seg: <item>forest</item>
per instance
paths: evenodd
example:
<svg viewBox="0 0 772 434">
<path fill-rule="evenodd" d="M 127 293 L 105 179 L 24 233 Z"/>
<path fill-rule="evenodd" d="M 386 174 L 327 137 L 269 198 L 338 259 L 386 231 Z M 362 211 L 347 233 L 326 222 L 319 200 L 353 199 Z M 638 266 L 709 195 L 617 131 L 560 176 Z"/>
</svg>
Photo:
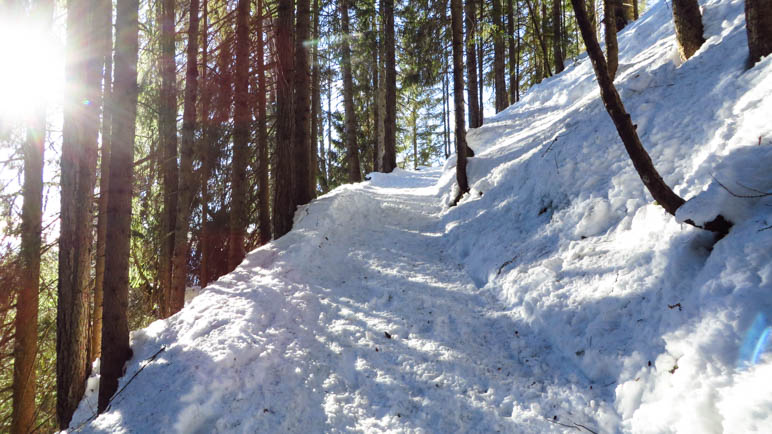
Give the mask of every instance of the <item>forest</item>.
<svg viewBox="0 0 772 434">
<path fill-rule="evenodd" d="M 129 332 L 172 317 L 186 307 L 186 291 L 200 290 L 237 269 L 249 253 L 290 233 L 311 204 L 346 185 L 386 179 L 380 174 L 428 171 L 452 163 L 455 178 L 447 210 L 482 192 L 475 186 L 470 164 L 480 152 L 466 136 L 500 121 L 497 116 L 535 89 L 589 58 L 596 90 L 638 176 L 637 181 L 670 217 L 720 240 L 740 221 L 723 209 L 706 217 L 686 206 L 671 178 L 658 172 L 635 118 L 628 114 L 614 82 L 630 66 L 620 63 L 617 35 L 636 23 L 652 5 L 640 0 L 186 0 L 3 0 L 0 4 L 0 126 L 0 432 L 48 432 L 68 429 L 87 389 L 93 365 L 99 368 L 97 413 L 108 411 L 133 353 Z M 681 63 L 705 49 L 702 8 L 698 0 L 667 1 Z M 772 0 L 744 0 L 746 70 L 772 53 Z M 539 204 L 539 215 L 554 212 L 550 201 Z M 770 194 L 756 189 L 747 195 L 760 199 Z"/>
</svg>

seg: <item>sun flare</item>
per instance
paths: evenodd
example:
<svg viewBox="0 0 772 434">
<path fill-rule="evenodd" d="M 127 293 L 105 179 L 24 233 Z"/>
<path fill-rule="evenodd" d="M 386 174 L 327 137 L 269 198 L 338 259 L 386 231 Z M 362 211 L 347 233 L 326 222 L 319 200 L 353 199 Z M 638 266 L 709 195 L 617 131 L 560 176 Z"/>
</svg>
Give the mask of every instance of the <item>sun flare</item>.
<svg viewBox="0 0 772 434">
<path fill-rule="evenodd" d="M 43 31 L 40 26 L 27 20 L 12 21 L 5 17 L 0 17 L 0 119 L 11 120 L 24 120 L 29 118 L 37 106 L 54 104 L 61 100 L 63 84 L 63 44 L 47 30 Z"/>
</svg>

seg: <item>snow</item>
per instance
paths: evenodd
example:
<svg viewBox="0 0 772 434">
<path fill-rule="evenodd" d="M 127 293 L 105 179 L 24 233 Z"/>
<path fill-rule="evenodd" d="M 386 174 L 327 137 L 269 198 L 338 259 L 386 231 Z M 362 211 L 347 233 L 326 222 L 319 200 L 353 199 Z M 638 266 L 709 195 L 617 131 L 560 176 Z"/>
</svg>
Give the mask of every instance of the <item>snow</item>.
<svg viewBox="0 0 772 434">
<path fill-rule="evenodd" d="M 560 432 L 589 429 L 595 432 L 763 432 L 772 426 L 772 356 L 769 339 L 772 314 L 772 229 L 772 197 L 739 198 L 772 190 L 772 79 L 772 57 L 745 71 L 747 53 L 742 0 L 709 0 L 702 2 L 707 43 L 685 64 L 677 61 L 669 6 L 661 1 L 619 35 L 620 65 L 616 85 L 658 170 L 677 193 L 689 200 L 675 219 L 652 201 L 634 170 L 603 107 L 588 59 L 583 57 L 561 74 L 535 87 L 519 102 L 467 136 L 477 156 L 468 163 L 471 192 L 455 207 L 447 207 L 455 193 L 453 157 L 443 167 L 369 175 L 370 181 L 338 188 L 297 211 L 293 232 L 250 253 L 237 269 L 202 290 L 180 313 L 131 334 L 134 354 L 109 411 L 92 420 L 94 402 L 84 398 L 71 426 L 87 432 Z M 704 222 L 720 213 L 735 224 L 723 240 L 678 221 Z"/>
</svg>

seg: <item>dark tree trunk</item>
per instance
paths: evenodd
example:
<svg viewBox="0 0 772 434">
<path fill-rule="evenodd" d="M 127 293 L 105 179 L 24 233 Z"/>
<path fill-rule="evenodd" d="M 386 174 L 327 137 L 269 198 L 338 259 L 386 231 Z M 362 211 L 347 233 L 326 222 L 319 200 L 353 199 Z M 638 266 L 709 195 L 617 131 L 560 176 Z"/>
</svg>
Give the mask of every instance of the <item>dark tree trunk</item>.
<svg viewBox="0 0 772 434">
<path fill-rule="evenodd" d="M 112 145 L 110 165 L 107 241 L 106 252 L 102 345 L 101 375 L 98 402 L 98 409 L 100 413 L 106 410 L 112 395 L 116 392 L 124 364 L 133 355 L 130 347 L 127 312 L 128 306 L 129 264 L 133 165 L 125 163 L 133 161 L 137 97 L 138 19 L 138 0 L 117 0 L 115 64 L 115 78 L 113 92 L 113 114 Z"/>
<path fill-rule="evenodd" d="M 263 11 L 263 0 L 257 0 L 257 16 L 258 16 L 256 33 L 257 41 L 257 117 L 258 176 L 258 217 L 259 241 L 261 245 L 267 243 L 271 240 L 271 227 L 269 197 L 269 170 L 268 137 L 266 123 L 266 86 L 263 29 L 264 16 Z"/>
<path fill-rule="evenodd" d="M 319 158 L 319 152 L 323 153 L 323 143 L 319 139 L 320 135 L 319 130 L 321 122 L 320 111 L 321 113 L 319 49 L 319 44 L 314 44 L 312 59 L 311 96 L 311 124 L 310 145 L 309 154 L 311 159 L 310 164 L 313 171 L 309 180 L 309 188 L 314 198 L 317 193 L 317 182 L 320 173 L 324 173 L 324 160 Z M 320 13 L 319 0 L 314 0 L 313 7 L 313 17 L 314 15 L 312 40 L 317 41 L 319 38 L 319 33 Z M 377 71 L 377 61 L 373 66 Z M 377 88 L 377 78 L 374 86 Z M 377 58 L 377 51 L 375 55 Z"/>
<path fill-rule="evenodd" d="M 190 0 L 189 12 L 190 16 L 189 21 L 185 88 L 183 110 L 183 122 L 182 127 L 179 193 L 172 267 L 172 285 L 170 305 L 172 315 L 184 307 L 185 288 L 188 274 L 187 260 L 189 252 L 188 241 L 189 222 L 191 211 L 194 181 L 193 163 L 194 143 L 194 135 L 196 127 L 196 108 L 198 92 L 198 66 L 197 62 L 199 29 L 199 0 Z"/>
<path fill-rule="evenodd" d="M 210 101 L 211 97 L 210 86 L 207 80 L 208 62 L 208 0 L 203 0 L 202 22 L 202 65 L 199 86 L 201 90 L 201 132 L 202 138 L 198 143 L 198 151 L 201 164 L 199 182 L 201 199 L 201 222 L 199 240 L 199 247 L 201 254 L 199 276 L 199 284 L 203 288 L 209 284 L 209 267 L 210 259 L 208 219 L 209 211 L 209 196 L 208 183 L 210 171 L 209 166 L 209 150 L 211 145 L 209 141 L 211 128 L 210 123 Z"/>
<path fill-rule="evenodd" d="M 464 87 L 463 72 L 464 67 L 463 60 L 463 20 L 461 0 L 451 0 L 451 19 L 453 63 L 454 100 L 455 122 L 455 133 L 457 144 L 457 155 L 456 176 L 459 189 L 458 194 L 454 200 L 453 205 L 457 204 L 461 197 L 469 191 L 466 169 L 467 158 L 466 155 L 466 140 L 464 114 L 464 104 L 463 91 Z"/>
<path fill-rule="evenodd" d="M 384 79 L 380 76 L 379 71 L 382 67 L 380 63 L 382 57 L 380 52 L 383 38 L 380 34 L 383 25 L 378 26 L 378 13 L 375 7 L 373 9 L 372 23 L 373 28 L 372 33 L 372 63 L 371 67 L 372 81 L 372 100 L 374 131 L 373 162 L 373 171 L 380 171 L 380 163 L 383 153 L 382 149 L 383 143 L 383 122 L 381 109 L 381 89 L 380 80 Z M 385 106 L 385 93 L 383 96 L 383 103 Z"/>
<path fill-rule="evenodd" d="M 493 10 L 494 32 L 493 36 L 494 44 L 494 82 L 495 104 L 495 109 L 497 113 L 507 108 L 509 104 L 505 76 L 505 48 L 503 36 L 504 34 L 501 0 L 493 0 Z"/>
<path fill-rule="evenodd" d="M 605 26 L 606 58 L 608 73 L 611 80 L 613 81 L 618 67 L 618 55 L 617 32 L 615 6 L 616 0 L 603 0 L 604 4 L 604 21 Z"/>
<path fill-rule="evenodd" d="M 476 42 L 476 31 L 477 21 L 475 8 L 476 4 L 475 0 L 467 0 L 465 7 L 465 15 L 466 33 L 465 37 L 466 53 L 467 83 L 467 90 L 469 103 L 468 108 L 470 128 L 477 128 L 482 125 L 481 108 L 479 104 L 478 91 L 477 63 Z"/>
<path fill-rule="evenodd" d="M 161 0 L 160 68 L 161 82 L 159 109 L 159 137 L 161 144 L 163 175 L 163 187 L 164 209 L 161 220 L 161 238 L 160 277 L 163 299 L 161 304 L 164 318 L 170 315 L 170 299 L 172 266 L 171 262 L 174 245 L 174 230 L 176 221 L 178 177 L 177 154 L 177 100 L 176 77 L 175 44 L 175 0 Z"/>
<path fill-rule="evenodd" d="M 553 0 L 552 15 L 553 37 L 553 53 L 555 68 L 555 73 L 558 74 L 564 70 L 564 64 L 563 55 L 561 47 L 562 41 L 561 12 L 561 8 L 562 0 Z"/>
<path fill-rule="evenodd" d="M 353 92 L 353 83 L 351 61 L 351 54 L 348 40 L 349 30 L 349 7 L 348 0 L 341 0 L 340 3 L 342 31 L 344 35 L 342 46 L 342 51 L 344 99 L 345 134 L 347 153 L 349 182 L 353 183 L 361 181 L 361 173 L 356 134 L 356 113 L 354 109 Z M 389 121 L 385 118 L 385 123 Z"/>
<path fill-rule="evenodd" d="M 313 199 L 313 190 L 310 188 L 315 171 L 311 164 L 310 157 L 311 139 L 310 135 L 311 125 L 310 73 L 309 56 L 307 44 L 310 33 L 310 0 L 297 0 L 297 17 L 295 29 L 295 56 L 294 79 L 294 107 L 295 123 L 293 128 L 294 138 L 293 150 L 294 166 L 295 205 L 305 205 Z"/>
<path fill-rule="evenodd" d="M 508 0 L 507 17 L 507 25 L 509 57 L 509 70 L 510 80 L 509 95 L 510 103 L 514 104 L 519 101 L 519 70 L 520 20 L 519 1 L 517 4 L 517 10 L 515 10 L 514 0 Z M 517 17 L 517 21 L 515 24 L 515 14 Z"/>
<path fill-rule="evenodd" d="M 384 60 L 385 88 L 385 112 L 383 130 L 384 128 L 384 144 L 383 159 L 381 162 L 381 170 L 386 173 L 392 172 L 396 166 L 396 75 L 395 42 L 394 0 L 382 0 L 384 5 L 384 34 L 385 56 Z"/>
<path fill-rule="evenodd" d="M 98 5 L 99 24 L 99 31 L 101 38 L 100 48 L 104 66 L 103 75 L 102 118 L 101 146 L 100 179 L 98 207 L 97 239 L 94 294 L 90 349 L 91 362 L 100 357 L 101 351 L 102 309 L 104 278 L 108 191 L 110 148 L 112 114 L 111 107 L 112 83 L 112 2 L 108 0 L 101 0 Z"/>
<path fill-rule="evenodd" d="M 277 61 L 276 86 L 277 97 L 276 140 L 276 150 L 274 178 L 273 230 L 275 238 L 279 238 L 291 230 L 295 209 L 295 204 L 293 196 L 292 143 L 292 123 L 293 119 L 292 102 L 292 73 L 293 69 L 292 22 L 292 0 L 278 0 L 277 6 L 278 14 L 274 29 Z"/>
<path fill-rule="evenodd" d="M 605 107 L 616 127 L 617 131 L 634 166 L 645 186 L 655 200 L 671 215 L 675 215 L 676 211 L 685 201 L 671 190 L 658 173 L 648 153 L 642 145 L 629 115 L 626 111 L 609 75 L 607 65 L 599 45 L 591 28 L 585 9 L 584 0 L 572 0 L 577 22 L 579 26 L 600 87 L 601 95 Z M 726 234 L 732 225 L 720 215 L 715 219 L 707 224 L 702 228 L 722 234 Z M 690 220 L 686 223 L 694 224 Z"/>
<path fill-rule="evenodd" d="M 479 118 L 479 123 L 481 127 L 484 122 L 484 58 L 485 60 L 484 51 L 484 39 L 482 34 L 480 34 L 477 39 L 477 49 L 478 59 L 477 63 L 478 71 L 477 70 L 478 78 L 478 96 Z M 479 22 L 481 26 L 484 21 L 484 16 L 485 0 L 480 0 L 479 5 Z M 468 0 L 473 1 L 475 0 Z"/>
<path fill-rule="evenodd" d="M 761 58 L 772 53 L 772 0 L 745 0 L 745 10 L 746 24 L 749 52 L 749 67 L 758 62 Z"/>
<path fill-rule="evenodd" d="M 639 16 L 639 7 L 638 0 L 632 0 L 633 6 L 633 18 L 634 20 L 638 20 Z"/>
<path fill-rule="evenodd" d="M 231 180 L 231 206 L 229 232 L 228 270 L 233 270 L 243 259 L 245 255 L 245 243 L 248 211 L 247 206 L 247 177 L 246 170 L 249 152 L 248 148 L 250 120 L 250 110 L 248 104 L 249 70 L 249 26 L 250 4 L 249 0 L 239 0 L 237 5 L 236 24 L 236 56 L 235 60 L 233 150 Z"/>
<path fill-rule="evenodd" d="M 85 390 L 85 382 L 90 370 L 88 354 L 90 259 L 92 214 L 91 209 L 95 180 L 99 118 L 97 104 L 83 104 L 82 101 L 96 101 L 100 99 L 101 64 L 95 43 L 95 31 L 92 18 L 95 13 L 90 2 L 79 0 L 69 0 L 68 5 L 67 34 L 66 79 L 70 84 L 65 101 L 61 161 L 61 208 L 59 250 L 58 308 L 57 313 L 57 415 L 60 428 L 66 429 Z"/>
<path fill-rule="evenodd" d="M 678 44 L 679 54 L 684 61 L 689 59 L 702 45 L 705 41 L 703 34 L 703 26 L 701 20 L 701 15 L 697 0 L 672 0 L 672 8 L 676 37 Z"/>
<path fill-rule="evenodd" d="M 36 385 L 35 362 L 38 349 L 38 312 L 42 219 L 42 206 L 44 151 L 46 128 L 46 111 L 44 105 L 36 108 L 28 128 L 26 140 L 23 146 L 24 170 L 20 260 L 21 272 L 19 277 L 20 285 L 16 301 L 12 415 L 11 426 L 11 433 L 24 433 L 33 432 L 35 427 L 35 395 Z M 53 12 L 53 0 L 38 0 L 33 3 L 32 18 L 38 24 L 42 35 L 48 32 Z"/>
</svg>

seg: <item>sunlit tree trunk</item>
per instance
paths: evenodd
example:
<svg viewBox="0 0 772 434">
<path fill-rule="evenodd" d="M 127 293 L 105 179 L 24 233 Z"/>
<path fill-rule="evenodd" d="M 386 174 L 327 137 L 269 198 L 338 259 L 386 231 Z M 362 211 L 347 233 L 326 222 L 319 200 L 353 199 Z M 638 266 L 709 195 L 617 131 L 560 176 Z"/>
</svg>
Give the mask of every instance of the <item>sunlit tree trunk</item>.
<svg viewBox="0 0 772 434">
<path fill-rule="evenodd" d="M 85 382 L 90 370 L 88 351 L 90 272 L 91 225 L 92 219 L 91 205 L 94 191 L 99 121 L 97 102 L 100 98 L 101 64 L 94 29 L 95 11 L 90 2 L 83 0 L 70 0 L 68 4 L 67 27 L 66 81 L 67 85 L 65 100 L 61 162 L 61 191 L 57 328 L 57 415 L 60 428 L 67 428 L 73 414 L 85 391 Z"/>
<path fill-rule="evenodd" d="M 294 113 L 295 119 L 293 129 L 293 144 L 294 184 L 295 190 L 294 197 L 296 205 L 305 205 L 313 199 L 312 181 L 315 177 L 315 169 L 311 164 L 310 158 L 311 138 L 310 134 L 311 130 L 310 68 L 309 63 L 308 40 L 310 33 L 310 0 L 297 0 L 297 16 L 295 30 L 295 40 L 294 91 Z"/>
<path fill-rule="evenodd" d="M 118 380 L 123 374 L 123 365 L 133 355 L 129 345 L 128 312 L 129 266 L 133 165 L 125 162 L 133 162 L 137 97 L 138 21 L 138 0 L 117 0 L 115 51 L 115 76 L 113 90 L 113 121 L 110 164 L 108 215 L 103 316 L 101 374 L 98 399 L 98 412 L 105 411 L 113 394 L 117 391 Z"/>
<path fill-rule="evenodd" d="M 464 104 L 463 91 L 464 87 L 463 72 L 464 67 L 463 60 L 463 20 L 461 0 L 451 0 L 451 18 L 452 40 L 453 64 L 454 99 L 455 123 L 455 133 L 457 144 L 457 154 L 456 175 L 459 191 L 453 202 L 453 206 L 459 201 L 461 197 L 469 191 L 466 169 L 466 138 L 464 114 Z"/>
<path fill-rule="evenodd" d="M 179 195 L 177 205 L 175 236 L 172 266 L 172 285 L 170 305 L 170 313 L 174 314 L 184 307 L 185 290 L 188 273 L 187 261 L 189 252 L 188 238 L 189 222 L 191 211 L 193 188 L 195 184 L 193 168 L 194 138 L 196 127 L 196 108 L 198 92 L 198 67 L 197 58 L 198 50 L 199 0 L 190 0 L 189 9 L 189 20 L 185 86 L 182 131 L 180 153 L 180 166 Z"/>
<path fill-rule="evenodd" d="M 619 0 L 603 0 L 604 10 L 605 37 L 606 47 L 606 58 L 608 73 L 611 80 L 613 81 L 618 67 L 618 55 L 617 32 L 615 8 L 615 2 Z"/>
<path fill-rule="evenodd" d="M 159 120 L 158 124 L 162 158 L 163 188 L 164 209 L 161 220 L 161 252 L 159 268 L 161 286 L 163 295 L 161 305 L 164 318 L 171 314 L 170 305 L 172 269 L 172 253 L 173 255 L 178 192 L 177 139 L 177 100 L 176 77 L 175 44 L 175 0 L 161 0 L 160 67 L 161 85 L 159 97 Z"/>
<path fill-rule="evenodd" d="M 703 26 L 701 20 L 701 14 L 697 0 L 672 0 L 672 8 L 676 37 L 678 45 L 679 54 L 684 61 L 689 59 L 702 45 L 705 41 L 703 34 Z"/>
</svg>

